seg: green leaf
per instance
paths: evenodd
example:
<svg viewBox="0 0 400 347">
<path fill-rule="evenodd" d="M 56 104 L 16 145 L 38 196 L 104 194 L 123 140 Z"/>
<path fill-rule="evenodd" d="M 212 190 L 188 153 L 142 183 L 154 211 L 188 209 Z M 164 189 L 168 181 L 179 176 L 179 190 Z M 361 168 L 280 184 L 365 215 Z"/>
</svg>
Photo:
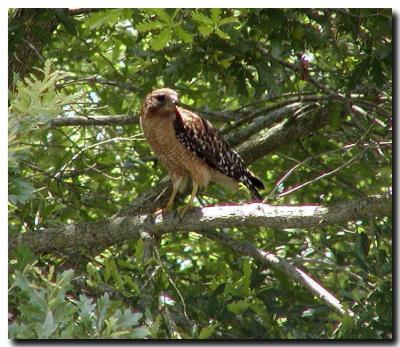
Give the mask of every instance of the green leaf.
<svg viewBox="0 0 400 347">
<path fill-rule="evenodd" d="M 212 30 L 213 25 L 213 21 L 208 17 L 204 15 L 199 12 L 196 12 L 192 13 L 192 19 L 200 24 L 211 27 Z"/>
<path fill-rule="evenodd" d="M 223 60 L 219 60 L 218 63 L 224 67 L 225 69 L 229 68 L 229 67 L 231 64 L 231 59 L 221 59 Z"/>
<path fill-rule="evenodd" d="M 154 12 L 163 22 L 168 23 L 172 23 L 172 20 L 164 9 L 158 8 L 156 8 L 152 10 L 154 11 Z"/>
<path fill-rule="evenodd" d="M 131 276 L 132 275 L 124 275 L 122 276 L 124 284 L 129 286 L 128 287 L 136 294 L 141 294 L 140 289 L 137 283 L 135 283 Z"/>
<path fill-rule="evenodd" d="M 220 25 L 222 25 L 230 23 L 234 23 L 238 22 L 238 19 L 235 17 L 231 16 L 229 17 L 228 17 L 220 19 L 219 24 Z"/>
<path fill-rule="evenodd" d="M 151 43 L 152 48 L 157 51 L 163 49 L 168 43 L 171 39 L 171 30 L 169 29 L 165 29 L 165 30 L 161 32 L 161 33 L 154 37 Z"/>
<path fill-rule="evenodd" d="M 340 104 L 336 102 L 334 102 L 329 105 L 330 121 L 330 125 L 331 125 L 333 129 L 337 130 L 340 126 L 342 122 L 342 116 L 341 114 L 343 110 L 343 106 Z"/>
<path fill-rule="evenodd" d="M 20 245 L 13 251 L 13 255 L 16 259 L 17 261 L 16 270 L 22 272 L 24 271 L 27 266 L 33 262 L 36 258 L 30 248 L 24 245 Z"/>
<path fill-rule="evenodd" d="M 177 26 L 174 30 L 175 34 L 184 42 L 187 43 L 191 43 L 193 40 L 192 35 L 190 34 L 186 31 L 180 26 Z"/>
<path fill-rule="evenodd" d="M 137 30 L 140 32 L 146 32 L 160 29 L 164 27 L 164 24 L 158 21 L 145 21 L 147 22 L 143 22 L 136 25 L 135 28 Z"/>
<path fill-rule="evenodd" d="M 150 333 L 148 329 L 141 327 L 137 327 L 139 328 L 134 328 L 132 331 L 130 338 L 135 339 L 143 339 L 149 335 Z"/>
<path fill-rule="evenodd" d="M 107 284 L 108 283 L 110 278 L 115 275 L 113 274 L 118 271 L 117 268 L 115 261 L 112 259 L 108 259 L 105 263 L 104 276 L 104 280 Z"/>
<path fill-rule="evenodd" d="M 64 26 L 67 32 L 74 36 L 78 35 L 77 34 L 74 18 L 75 17 L 71 16 L 65 12 L 61 11 L 56 11 L 55 14 L 56 16 L 59 20 Z"/>
<path fill-rule="evenodd" d="M 121 310 L 117 310 L 114 315 L 118 320 L 118 329 L 123 329 L 130 328 L 139 324 L 139 321 L 143 315 L 141 314 L 143 313 L 133 313 L 129 310 L 125 309 L 123 314 Z"/>
<path fill-rule="evenodd" d="M 63 272 L 61 275 L 59 273 L 57 276 L 56 282 L 58 287 L 64 289 L 64 290 L 68 290 L 70 288 L 72 279 L 74 275 L 74 271 L 71 269 Z"/>
<path fill-rule="evenodd" d="M 219 22 L 220 15 L 222 11 L 220 8 L 212 8 L 210 9 L 211 15 L 211 20 L 215 26 L 217 26 Z"/>
<path fill-rule="evenodd" d="M 249 294 L 250 292 L 250 283 L 252 271 L 251 266 L 249 259 L 245 259 L 245 260 L 243 263 L 243 275 L 244 273 L 243 282 L 243 288 L 246 294 Z"/>
<path fill-rule="evenodd" d="M 156 15 L 163 23 L 164 21 L 164 25 L 172 23 L 172 20 L 164 9 L 160 8 L 145 8 L 147 9 L 143 9 L 143 12 L 151 16 L 152 16 Z"/>
<path fill-rule="evenodd" d="M 274 58 L 279 58 L 281 53 L 282 44 L 281 40 L 276 39 L 271 42 L 271 53 Z"/>
<path fill-rule="evenodd" d="M 250 303 L 249 303 L 244 300 L 241 300 L 234 302 L 227 305 L 227 309 L 231 312 L 235 314 L 238 314 L 246 310 L 250 305 Z"/>
<path fill-rule="evenodd" d="M 71 324 L 66 327 L 66 328 L 61 331 L 61 334 L 60 339 L 73 339 L 78 337 L 76 337 L 75 326 L 72 324 Z"/>
<path fill-rule="evenodd" d="M 134 252 L 135 259 L 138 264 L 141 264 L 143 255 L 144 243 L 144 241 L 140 238 L 136 241 L 135 248 L 135 254 Z"/>
<path fill-rule="evenodd" d="M 223 39 L 230 39 L 230 36 L 221 30 L 222 29 L 216 28 L 215 31 L 216 34 Z"/>
<path fill-rule="evenodd" d="M 219 324 L 218 323 L 214 323 L 216 324 L 213 324 L 203 328 L 202 329 L 199 334 L 198 339 L 206 339 L 210 337 L 214 332 L 214 331 Z"/>
<path fill-rule="evenodd" d="M 110 304 L 109 296 L 107 292 L 104 295 L 97 300 L 97 316 L 96 329 L 99 334 L 102 331 L 103 327 L 104 320 L 107 314 Z"/>
<path fill-rule="evenodd" d="M 213 29 L 212 27 L 208 27 L 203 25 L 199 25 L 198 28 L 199 32 L 204 36 L 208 36 L 212 31 L 213 33 Z"/>
<path fill-rule="evenodd" d="M 254 303 L 253 301 L 250 305 L 250 308 L 263 320 L 264 326 L 268 327 L 271 323 L 271 319 L 272 319 L 265 306 L 261 301 L 256 299 Z"/>
<path fill-rule="evenodd" d="M 13 177 L 11 175 L 10 179 L 10 183 L 11 187 L 9 189 L 9 194 L 8 198 L 11 203 L 15 205 L 19 203 L 23 204 L 24 203 L 28 200 L 32 198 L 35 189 L 31 183 L 21 178 Z"/>
<path fill-rule="evenodd" d="M 27 279 L 19 270 L 15 271 L 15 282 L 14 280 L 15 285 L 21 289 L 23 291 L 28 292 L 31 290 L 29 281 Z"/>
<path fill-rule="evenodd" d="M 20 325 L 14 322 L 9 327 L 9 338 L 26 339 L 37 339 L 37 335 L 35 335 L 35 331 L 32 328 L 31 324 L 23 324 L 25 323 L 20 324 Z"/>
<path fill-rule="evenodd" d="M 57 328 L 57 324 L 55 323 L 53 315 L 51 311 L 49 311 L 46 316 L 46 318 L 44 322 L 41 326 L 38 332 L 38 338 L 41 339 L 48 339 L 54 333 Z"/>
<path fill-rule="evenodd" d="M 93 300 L 92 298 L 88 298 L 86 295 L 82 294 L 79 297 L 79 312 L 81 319 L 84 323 L 86 321 L 91 321 L 91 315 L 93 312 L 96 306 L 96 304 L 92 304 Z"/>
<path fill-rule="evenodd" d="M 90 30 L 94 30 L 98 29 L 104 25 L 107 24 L 108 26 L 112 26 L 116 24 L 119 18 L 119 17 L 124 15 L 124 9 L 110 9 L 110 10 L 93 13 L 85 20 L 85 24 Z"/>
</svg>

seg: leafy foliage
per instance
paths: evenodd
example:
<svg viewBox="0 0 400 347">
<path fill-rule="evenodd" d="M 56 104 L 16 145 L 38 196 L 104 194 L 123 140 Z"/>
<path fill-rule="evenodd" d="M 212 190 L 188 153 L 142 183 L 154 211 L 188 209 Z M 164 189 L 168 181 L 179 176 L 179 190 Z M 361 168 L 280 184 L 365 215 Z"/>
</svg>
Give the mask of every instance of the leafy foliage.
<svg viewBox="0 0 400 347">
<path fill-rule="evenodd" d="M 266 184 L 265 194 L 271 204 L 329 204 L 387 192 L 392 183 L 391 117 L 392 113 L 392 17 L 388 9 L 107 9 L 76 15 L 59 14 L 60 25 L 41 51 L 46 63 L 37 63 L 30 76 L 18 82 L 9 99 L 9 233 L 38 232 L 43 227 L 100 220 L 110 217 L 156 184 L 165 174 L 144 142 L 139 124 L 92 127 L 51 127 L 51 120 L 59 116 L 131 115 L 136 121 L 142 97 L 153 88 L 167 86 L 179 90 L 183 103 L 209 118 L 235 147 L 248 140 L 255 141 L 296 121 L 328 114 L 326 126 L 306 129 L 301 137 L 287 136 L 271 154 L 268 150 L 250 167 Z M 269 228 L 230 229 L 223 232 L 274 253 L 304 268 L 355 312 L 354 319 L 338 317 L 303 288 L 291 282 L 284 276 L 192 232 L 164 236 L 155 257 L 144 263 L 145 244 L 142 240 L 116 245 L 95 256 L 78 249 L 74 254 L 33 256 L 28 249 L 19 249 L 10 256 L 10 338 L 242 338 L 275 339 L 329 338 L 340 339 L 388 339 L 392 337 L 392 219 L 388 216 L 381 219 L 360 220 L 324 228 L 276 230 Z M 245 200 L 244 194 L 233 195 L 214 185 L 200 194 L 197 203 L 205 205 Z M 309 61 L 310 82 L 299 73 L 299 58 L 303 52 Z M 14 22 L 9 29 L 22 36 Z M 335 97 L 320 86 L 328 87 Z"/>
<path fill-rule="evenodd" d="M 23 339 L 54 339 L 59 338 L 63 339 L 86 338 L 142 338 L 148 336 L 148 330 L 138 326 L 142 313 L 133 313 L 128 309 L 116 308 L 116 303 L 111 303 L 107 292 L 95 301 L 84 294 L 79 295 L 79 299 L 66 295 L 71 288 L 74 275 L 74 270 L 63 271 L 55 275 L 53 266 L 47 274 L 42 273 L 39 267 L 27 265 L 23 273 L 16 270 L 13 284 L 10 288 L 11 292 L 18 292 L 19 303 L 16 303 L 19 314 L 19 318 L 9 326 L 9 332 L 10 338 Z"/>
</svg>

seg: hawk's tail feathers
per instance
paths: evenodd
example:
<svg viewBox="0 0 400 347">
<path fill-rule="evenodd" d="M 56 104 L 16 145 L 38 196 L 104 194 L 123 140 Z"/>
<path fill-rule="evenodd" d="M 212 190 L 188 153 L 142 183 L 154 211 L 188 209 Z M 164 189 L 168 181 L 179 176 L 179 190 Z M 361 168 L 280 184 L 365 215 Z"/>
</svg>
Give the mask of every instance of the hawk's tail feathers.
<svg viewBox="0 0 400 347">
<path fill-rule="evenodd" d="M 263 197 L 260 195 L 259 190 L 263 190 L 265 187 L 263 183 L 259 178 L 254 175 L 249 171 L 248 171 L 246 176 L 244 177 L 243 182 L 248 188 L 253 198 L 258 201 L 262 201 Z"/>
</svg>

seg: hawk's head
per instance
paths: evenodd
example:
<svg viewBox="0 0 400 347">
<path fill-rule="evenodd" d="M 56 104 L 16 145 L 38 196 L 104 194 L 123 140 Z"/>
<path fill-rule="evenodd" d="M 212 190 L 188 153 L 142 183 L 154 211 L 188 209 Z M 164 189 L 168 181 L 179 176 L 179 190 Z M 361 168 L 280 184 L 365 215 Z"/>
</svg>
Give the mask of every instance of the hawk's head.
<svg viewBox="0 0 400 347">
<path fill-rule="evenodd" d="M 178 93 L 170 88 L 165 88 L 155 90 L 149 94 L 146 98 L 147 106 L 153 110 L 162 111 L 167 111 L 174 110 L 179 103 Z"/>
</svg>

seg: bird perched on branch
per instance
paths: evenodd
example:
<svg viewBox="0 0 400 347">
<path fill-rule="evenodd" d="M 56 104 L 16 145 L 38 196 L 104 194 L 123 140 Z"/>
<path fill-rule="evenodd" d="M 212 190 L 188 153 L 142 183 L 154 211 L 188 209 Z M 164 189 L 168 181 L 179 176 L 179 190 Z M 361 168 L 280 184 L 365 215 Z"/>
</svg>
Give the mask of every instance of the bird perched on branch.
<svg viewBox="0 0 400 347">
<path fill-rule="evenodd" d="M 168 170 L 173 189 L 172 194 L 164 210 L 171 210 L 178 190 L 183 194 L 190 178 L 192 182 L 192 191 L 188 205 L 182 211 L 181 216 L 191 207 L 199 187 L 205 189 L 211 180 L 230 189 L 237 190 L 240 181 L 249 189 L 253 197 L 258 200 L 262 199 L 258 191 L 264 188 L 263 182 L 247 169 L 243 160 L 238 153 L 232 150 L 230 146 L 210 123 L 193 112 L 178 106 L 179 102 L 177 91 L 166 88 L 155 90 L 146 96 L 142 104 L 140 121 L 145 138 L 163 166 Z"/>
</svg>

